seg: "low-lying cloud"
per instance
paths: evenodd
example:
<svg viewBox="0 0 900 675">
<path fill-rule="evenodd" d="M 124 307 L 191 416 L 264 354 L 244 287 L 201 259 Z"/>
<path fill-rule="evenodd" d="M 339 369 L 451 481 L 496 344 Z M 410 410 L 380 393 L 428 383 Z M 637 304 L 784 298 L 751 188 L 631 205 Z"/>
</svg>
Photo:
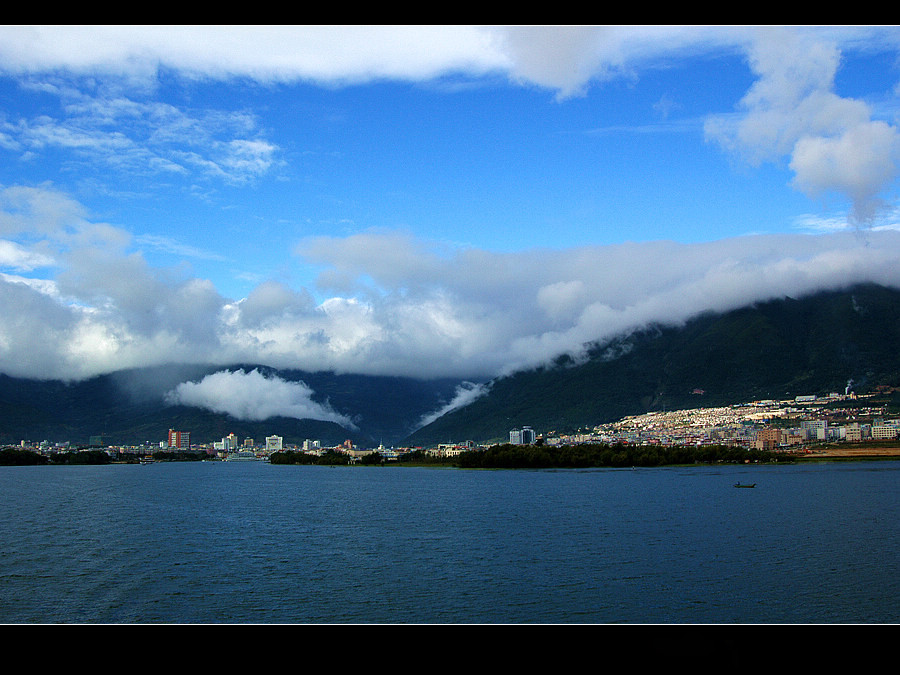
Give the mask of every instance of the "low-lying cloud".
<svg viewBox="0 0 900 675">
<path fill-rule="evenodd" d="M 422 417 L 417 426 L 419 428 L 426 426 L 441 417 L 455 410 L 466 406 L 490 392 L 490 383 L 475 383 L 466 381 L 460 384 L 456 389 L 453 399 L 439 409 Z"/>
<path fill-rule="evenodd" d="M 198 382 L 185 382 L 178 385 L 165 395 L 166 402 L 172 405 L 182 405 L 202 408 L 217 413 L 223 413 L 243 421 L 260 421 L 279 416 L 300 419 L 310 419 L 333 422 L 349 428 L 356 428 L 350 418 L 335 411 L 326 404 L 313 401 L 314 391 L 302 382 L 287 381 L 276 376 L 267 377 L 255 369 L 249 372 L 241 371 L 222 371 L 208 375 Z"/>
<path fill-rule="evenodd" d="M 0 276 L 0 372 L 19 377 L 77 379 L 128 368 L 175 363 L 197 363 L 226 366 L 245 363 L 304 370 L 481 381 L 513 370 L 534 367 L 566 352 L 578 356 L 588 342 L 604 340 L 653 322 L 677 324 L 704 310 L 725 311 L 752 302 L 869 282 L 900 288 L 900 231 L 876 228 L 827 234 L 757 235 L 692 244 L 664 241 L 503 253 L 467 248 L 444 251 L 414 237 L 394 232 L 305 239 L 295 253 L 303 262 L 322 269 L 315 289 L 297 289 L 269 280 L 241 299 L 224 298 L 211 282 L 151 267 L 140 254 L 115 245 L 69 246 L 52 254 L 60 269 L 55 279 L 36 280 L 12 274 Z M 253 387 L 280 392 L 280 398 L 260 400 L 301 408 L 311 402 L 303 389 L 263 379 L 258 373 L 245 375 L 238 387 L 214 380 L 180 391 L 233 406 L 241 399 L 248 415 Z"/>
</svg>

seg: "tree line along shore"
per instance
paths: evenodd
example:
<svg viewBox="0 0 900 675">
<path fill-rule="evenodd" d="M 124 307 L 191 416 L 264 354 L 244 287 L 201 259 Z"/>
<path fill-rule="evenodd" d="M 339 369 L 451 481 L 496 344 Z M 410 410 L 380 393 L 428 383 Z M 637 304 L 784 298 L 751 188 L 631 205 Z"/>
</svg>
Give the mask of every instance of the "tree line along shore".
<svg viewBox="0 0 900 675">
<path fill-rule="evenodd" d="M 388 460 L 375 452 L 355 460 L 343 453 L 329 452 L 320 455 L 290 450 L 272 453 L 269 463 L 281 465 L 347 465 L 444 466 L 460 468 L 615 468 L 705 464 L 790 463 L 820 459 L 900 459 L 900 446 L 894 443 L 825 444 L 794 452 L 746 449 L 727 445 L 677 446 L 606 444 L 585 444 L 561 446 L 498 444 L 487 448 L 465 452 L 453 457 L 435 456 L 421 450 L 414 450 L 397 459 Z M 0 466 L 48 465 L 97 465 L 128 462 L 102 450 L 70 451 L 45 454 L 22 448 L 10 447 L 0 449 Z M 204 452 L 160 452 L 153 455 L 154 461 L 190 461 L 209 460 L 210 456 Z"/>
<path fill-rule="evenodd" d="M 297 451 L 288 451 L 272 454 L 270 461 L 277 464 L 343 464 L 417 466 L 448 466 L 460 468 L 608 468 L 649 467 L 702 464 L 791 463 L 816 459 L 865 458 L 880 459 L 900 457 L 900 448 L 874 444 L 845 449 L 823 448 L 810 449 L 802 452 L 790 452 L 771 450 L 756 450 L 724 445 L 686 446 L 629 445 L 621 444 L 584 444 L 564 446 L 497 444 L 485 449 L 473 450 L 451 457 L 440 457 L 418 450 L 407 453 L 398 459 L 387 461 L 374 452 L 355 462 L 338 453 L 317 456 Z"/>
</svg>

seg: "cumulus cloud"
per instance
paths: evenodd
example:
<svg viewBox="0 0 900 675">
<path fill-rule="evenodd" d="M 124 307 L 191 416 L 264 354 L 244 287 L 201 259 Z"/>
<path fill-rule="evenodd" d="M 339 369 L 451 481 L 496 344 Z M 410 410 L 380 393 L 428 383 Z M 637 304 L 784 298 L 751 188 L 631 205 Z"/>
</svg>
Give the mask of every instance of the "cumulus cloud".
<svg viewBox="0 0 900 675">
<path fill-rule="evenodd" d="M 744 113 L 736 118 L 711 117 L 706 124 L 707 136 L 754 164 L 787 158 L 794 175 L 794 186 L 814 199 L 831 193 L 843 196 L 852 204 L 851 216 L 860 224 L 870 223 L 882 205 L 880 195 L 897 177 L 900 158 L 900 131 L 885 120 L 875 119 L 869 105 L 863 101 L 839 96 L 834 90 L 841 54 L 838 44 L 817 33 L 777 28 L 756 31 L 748 47 L 748 61 L 757 79 L 739 104 Z"/>
<path fill-rule="evenodd" d="M 319 403 L 313 400 L 314 392 L 304 382 L 290 382 L 277 377 L 267 377 L 255 369 L 249 372 L 242 371 L 221 371 L 207 376 L 198 382 L 183 382 L 165 395 L 167 403 L 203 408 L 213 412 L 227 414 L 239 420 L 260 421 L 279 416 L 300 419 L 310 419 L 334 422 L 348 428 L 357 428 L 349 418 L 334 411 L 326 404 Z"/>
<path fill-rule="evenodd" d="M 559 99 L 582 95 L 590 84 L 621 78 L 634 79 L 640 68 L 657 66 L 660 59 L 702 53 L 713 48 L 732 47 L 743 44 L 748 37 L 742 29 L 694 26 L 507 26 L 487 29 L 494 35 L 494 42 L 505 56 L 510 77 L 515 81 L 556 90 Z"/>
</svg>

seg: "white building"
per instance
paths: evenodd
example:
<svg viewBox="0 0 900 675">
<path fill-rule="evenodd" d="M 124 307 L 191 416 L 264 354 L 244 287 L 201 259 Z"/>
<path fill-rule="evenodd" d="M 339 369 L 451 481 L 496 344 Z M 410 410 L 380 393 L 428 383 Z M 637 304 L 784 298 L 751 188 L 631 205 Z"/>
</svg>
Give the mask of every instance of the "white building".
<svg viewBox="0 0 900 675">
<path fill-rule="evenodd" d="M 885 440 L 896 439 L 898 436 L 898 429 L 896 426 L 882 425 L 872 426 L 871 431 L 871 436 L 873 440 Z"/>
<path fill-rule="evenodd" d="M 214 442 L 214 449 L 229 452 L 236 450 L 238 447 L 238 441 L 235 434 L 231 433 L 229 436 L 224 438 L 219 442 Z"/>
<path fill-rule="evenodd" d="M 267 452 L 278 452 L 282 450 L 283 442 L 283 438 L 279 436 L 273 436 L 266 437 L 265 442 L 265 448 Z"/>
</svg>

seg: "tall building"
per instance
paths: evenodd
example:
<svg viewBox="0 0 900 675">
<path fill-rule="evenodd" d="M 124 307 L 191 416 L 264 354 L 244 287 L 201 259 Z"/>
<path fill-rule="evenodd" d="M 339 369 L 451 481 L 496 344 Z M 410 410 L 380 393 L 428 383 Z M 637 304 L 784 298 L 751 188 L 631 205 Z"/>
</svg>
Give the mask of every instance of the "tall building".
<svg viewBox="0 0 900 675">
<path fill-rule="evenodd" d="M 536 439 L 536 435 L 532 428 L 528 426 L 524 426 L 522 430 L 522 440 L 523 444 L 529 445 L 534 444 Z"/>
<path fill-rule="evenodd" d="M 517 429 L 511 430 L 509 434 L 510 444 L 519 445 L 531 445 L 535 443 L 536 436 L 534 431 L 528 426 L 526 426 L 521 429 Z"/>
<path fill-rule="evenodd" d="M 168 437 L 168 448 L 190 449 L 190 432 L 178 431 L 169 428 Z"/>
<path fill-rule="evenodd" d="M 279 436 L 270 436 L 265 439 L 266 446 L 266 451 L 281 451 L 283 443 L 283 438 Z"/>
</svg>

